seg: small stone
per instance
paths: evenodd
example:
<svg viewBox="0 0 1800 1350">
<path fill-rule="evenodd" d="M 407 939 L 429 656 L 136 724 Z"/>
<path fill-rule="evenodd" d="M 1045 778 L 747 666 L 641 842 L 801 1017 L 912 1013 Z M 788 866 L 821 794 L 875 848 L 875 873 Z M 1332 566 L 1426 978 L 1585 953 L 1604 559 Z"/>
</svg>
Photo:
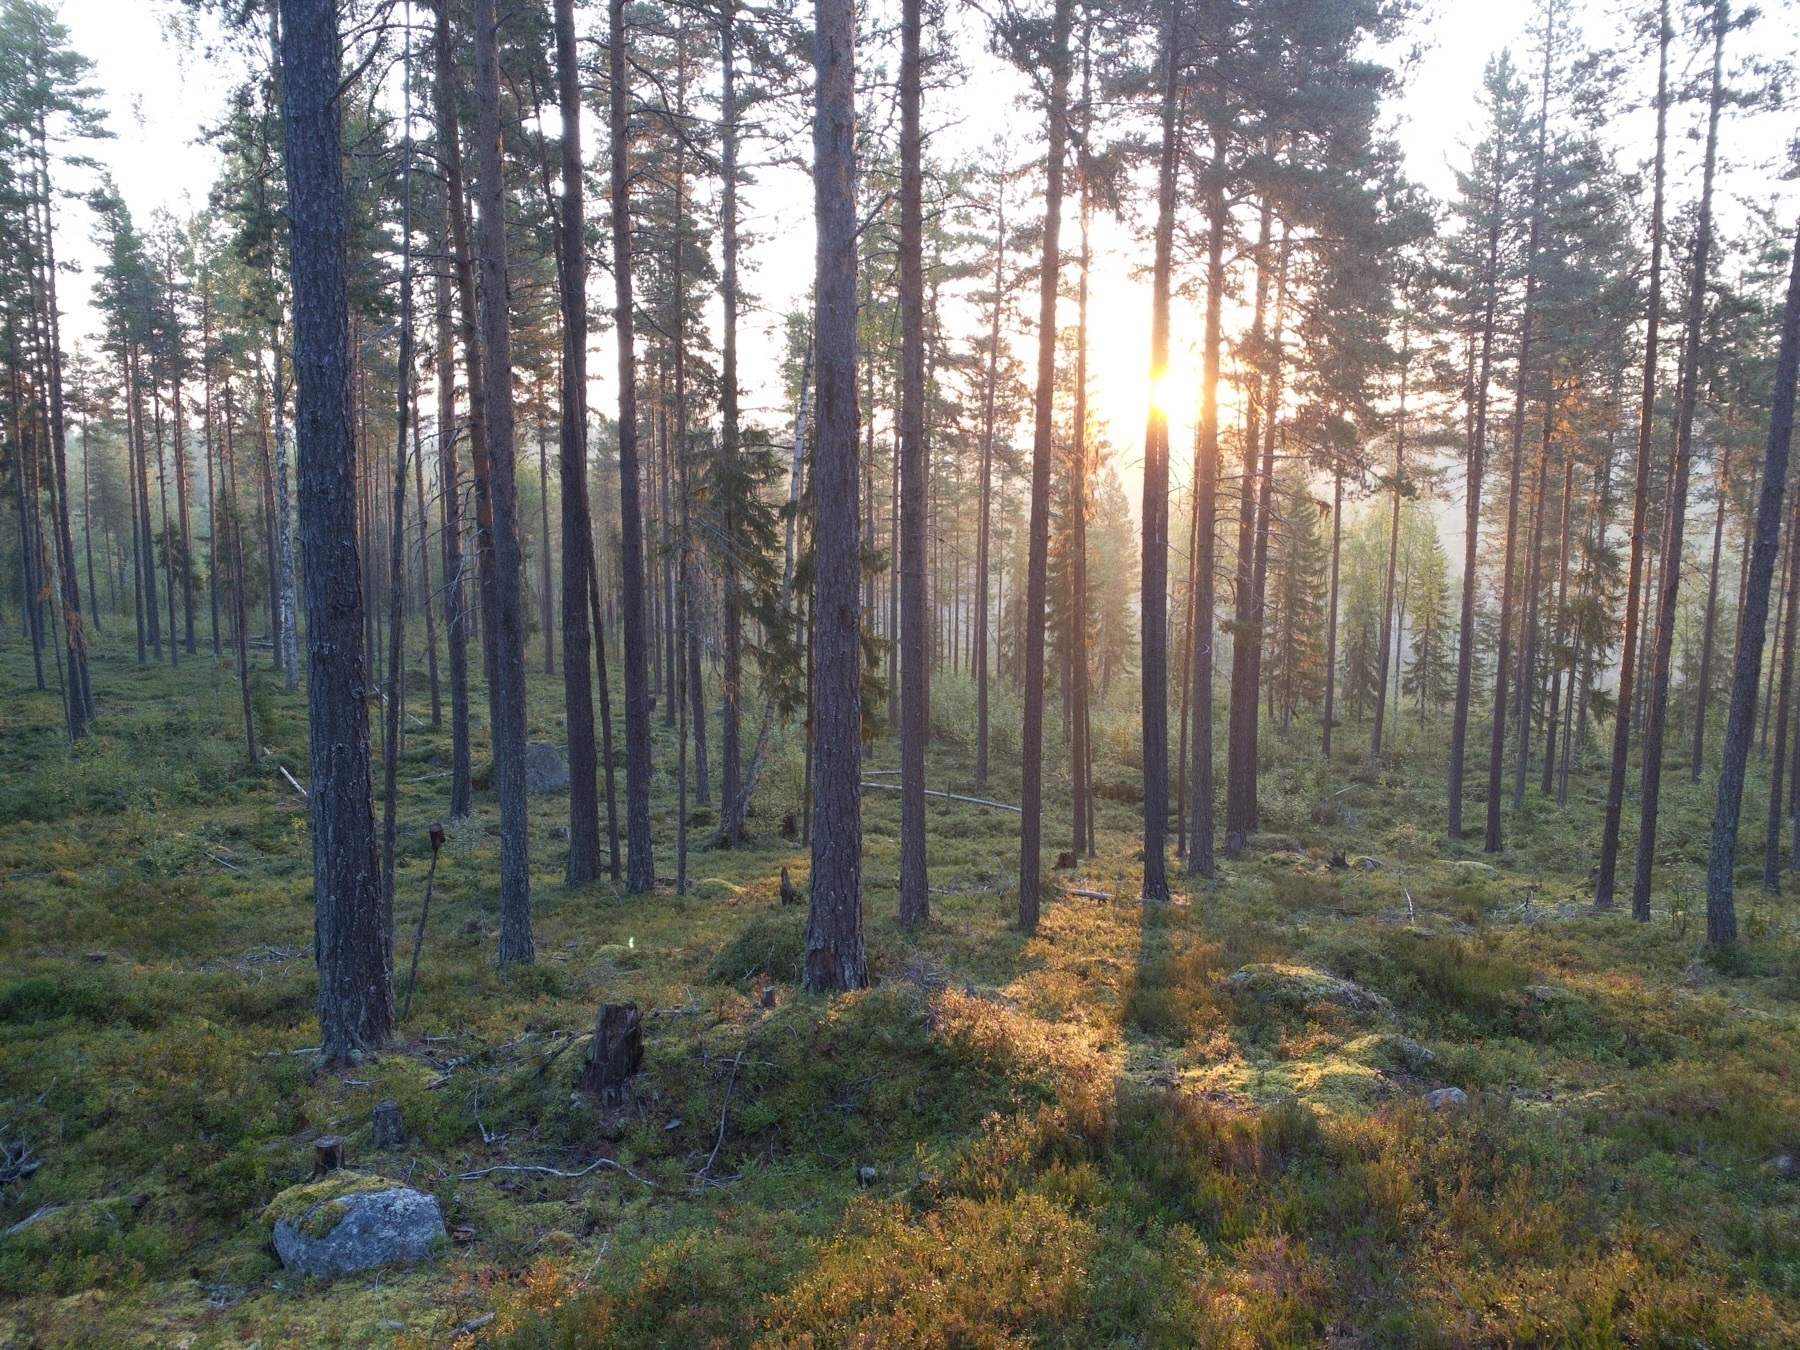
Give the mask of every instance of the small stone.
<svg viewBox="0 0 1800 1350">
<path fill-rule="evenodd" d="M 314 1277 L 331 1277 L 396 1262 L 412 1263 L 429 1257 L 446 1236 L 437 1198 L 404 1186 L 387 1186 L 377 1189 L 360 1189 L 333 1197 L 321 1196 L 292 1216 L 275 1219 L 272 1242 L 285 1267 Z M 281 1207 L 283 1198 L 278 1196 L 274 1207 Z"/>
<path fill-rule="evenodd" d="M 776 1007 L 777 993 L 775 986 L 771 985 L 763 987 L 760 997 L 760 1006 L 765 1009 L 772 1009 Z"/>
<path fill-rule="evenodd" d="M 530 743 L 526 748 L 524 765 L 527 791 L 535 793 L 551 792 L 567 789 L 569 782 L 568 772 L 555 746 L 547 742 Z"/>
<path fill-rule="evenodd" d="M 379 1102 L 374 1109 L 372 1124 L 372 1142 L 376 1148 L 385 1150 L 399 1148 L 405 1144 L 406 1134 L 398 1103 L 390 1099 Z"/>
<path fill-rule="evenodd" d="M 90 964 L 106 964 L 111 957 L 107 951 L 91 951 L 84 954 L 84 961 Z"/>
<path fill-rule="evenodd" d="M 870 1187 L 874 1185 L 878 1175 L 875 1167 L 867 1165 L 858 1167 L 857 1176 L 859 1186 Z"/>
<path fill-rule="evenodd" d="M 1463 1089 L 1453 1086 L 1434 1090 L 1425 1094 L 1424 1100 L 1427 1107 L 1435 1111 L 1458 1110 L 1466 1108 L 1468 1104 L 1467 1095 Z"/>
</svg>

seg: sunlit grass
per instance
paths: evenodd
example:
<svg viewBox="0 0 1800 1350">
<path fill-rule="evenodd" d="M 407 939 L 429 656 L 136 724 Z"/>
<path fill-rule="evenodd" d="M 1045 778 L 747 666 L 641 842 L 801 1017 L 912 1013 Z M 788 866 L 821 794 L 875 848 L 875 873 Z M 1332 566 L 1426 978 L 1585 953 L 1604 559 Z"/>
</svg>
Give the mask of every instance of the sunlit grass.
<svg viewBox="0 0 1800 1350">
<path fill-rule="evenodd" d="M 1101 855 L 1058 874 L 1037 935 L 1013 927 L 1016 815 L 931 799 L 932 919 L 915 933 L 895 922 L 899 806 L 891 793 L 867 798 L 865 922 L 876 988 L 828 1001 L 795 988 L 801 911 L 777 905 L 780 868 L 804 885 L 807 852 L 780 828 L 802 799 L 799 735 L 775 746 L 749 849 L 713 850 L 695 829 L 691 893 L 625 898 L 612 883 L 562 886 L 562 797 L 532 799 L 535 968 L 497 970 L 497 811 L 485 791 L 441 859 L 413 1014 L 390 1052 L 349 1072 L 315 1073 L 309 850 L 303 803 L 271 767 L 244 762 L 236 684 L 203 657 L 172 671 L 108 653 L 96 665 L 97 733 L 72 754 L 16 645 L 0 654 L 0 1129 L 44 1164 L 0 1191 L 0 1229 L 50 1211 L 0 1240 L 0 1333 L 17 1345 L 440 1345 L 467 1320 L 507 1345 L 774 1345 L 1783 1344 L 1800 1337 L 1800 1182 L 1775 1160 L 1800 1155 L 1800 951 L 1793 901 L 1741 895 L 1750 940 L 1727 960 L 1705 960 L 1692 887 L 1711 803 L 1676 774 L 1655 924 L 1589 914 L 1583 895 L 1597 824 L 1597 771 L 1575 777 L 1568 811 L 1532 799 L 1498 859 L 1441 842 L 1441 747 L 1414 728 L 1373 768 L 1356 748 L 1321 766 L 1309 735 L 1266 736 L 1259 846 L 1206 887 L 1177 874 L 1178 904 L 1142 907 L 1129 708 L 1098 714 Z M 267 1246 L 266 1204 L 310 1173 L 313 1137 L 344 1134 L 351 1165 L 435 1191 L 461 1240 L 439 1263 L 316 1286 L 285 1276 Z M 409 721 L 396 908 L 398 962 L 409 959 L 449 738 Z M 611 1111 L 572 1091 L 582 1035 L 605 999 L 631 999 L 646 1011 L 647 1067 L 628 1109 Z M 974 792 L 967 682 L 943 678 L 931 786 Z M 254 675 L 261 743 L 304 778 L 304 703 L 263 670 Z M 673 734 L 658 722 L 657 873 L 673 875 Z M 1016 704 L 998 696 L 995 775 L 977 795 L 1016 801 Z M 1059 850 L 1068 800 L 1053 710 L 1046 842 Z M 400 1103 L 409 1144 L 382 1155 L 368 1141 L 375 1102 Z M 533 686 L 533 739 L 560 740 L 560 690 Z M 632 1172 L 460 1174 L 505 1162 L 577 1171 L 604 1155 Z M 1429 1111 L 1422 1094 L 1444 1084 L 1467 1090 L 1468 1110 Z"/>
</svg>

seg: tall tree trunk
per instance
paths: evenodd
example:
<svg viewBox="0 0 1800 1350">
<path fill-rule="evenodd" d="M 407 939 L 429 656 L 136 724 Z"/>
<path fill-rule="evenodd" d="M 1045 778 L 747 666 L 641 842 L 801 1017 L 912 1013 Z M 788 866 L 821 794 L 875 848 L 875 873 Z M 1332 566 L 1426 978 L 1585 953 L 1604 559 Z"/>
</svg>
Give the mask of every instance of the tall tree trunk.
<svg viewBox="0 0 1800 1350">
<path fill-rule="evenodd" d="M 1247 849 L 1254 816 L 1255 777 L 1253 764 L 1248 764 L 1259 705 L 1251 659 L 1260 642 L 1249 622 L 1253 599 L 1256 522 L 1256 477 L 1261 448 L 1260 426 L 1266 392 L 1266 310 L 1273 268 L 1270 253 L 1273 218 L 1272 204 L 1266 193 L 1261 204 L 1255 253 L 1256 283 L 1249 346 L 1251 354 L 1244 380 L 1245 406 L 1238 508 L 1238 535 L 1234 566 L 1234 610 L 1230 630 L 1232 634 L 1232 665 L 1229 704 L 1224 852 L 1227 857 L 1238 857 Z"/>
<path fill-rule="evenodd" d="M 626 751 L 627 890 L 647 893 L 655 884 L 650 824 L 651 753 L 645 604 L 646 588 L 637 427 L 634 309 L 632 296 L 629 185 L 630 91 L 626 76 L 624 0 L 608 0 L 609 32 L 610 207 L 615 289 L 615 331 L 618 354 L 621 565 Z"/>
<path fill-rule="evenodd" d="M 249 681 L 247 591 L 241 515 L 239 511 L 233 430 L 231 386 L 228 376 L 224 386 L 225 413 L 223 426 L 224 480 L 229 497 L 226 514 L 227 543 L 231 567 L 231 616 L 248 763 L 253 767 L 259 762 L 259 750 Z"/>
<path fill-rule="evenodd" d="M 430 724 L 434 729 L 442 727 L 442 704 L 436 623 L 432 602 L 434 590 L 429 551 L 430 528 L 428 499 L 424 474 L 424 448 L 422 424 L 419 411 L 419 380 L 416 376 L 412 381 L 411 424 L 420 563 L 420 608 L 425 622 L 427 666 L 431 712 Z"/>
<path fill-rule="evenodd" d="M 1210 877 L 1214 872 L 1214 834 L 1213 699 L 1216 496 L 1220 450 L 1218 389 L 1221 351 L 1221 308 L 1224 286 L 1223 248 L 1229 211 L 1226 202 L 1225 164 L 1228 152 L 1228 131 L 1223 126 L 1214 129 L 1214 164 L 1207 192 L 1207 302 L 1202 379 L 1202 411 L 1197 437 L 1195 473 L 1194 600 L 1189 639 L 1192 657 L 1192 724 L 1189 795 L 1191 804 L 1187 864 L 1189 872 Z"/>
<path fill-rule="evenodd" d="M 300 516 L 306 551 L 310 786 L 321 1053 L 326 1061 L 350 1061 L 385 1044 L 392 1031 L 392 915 L 382 896 L 377 861 L 370 770 L 366 671 L 363 666 L 361 573 L 355 544 L 356 452 L 352 424 L 346 271 L 347 214 L 341 164 L 339 41 L 333 0 L 279 0 L 281 80 L 291 238 L 296 429 L 300 445 Z"/>
<path fill-rule="evenodd" d="M 1285 224 L 1279 252 L 1274 326 L 1263 428 L 1263 441 L 1256 510 L 1255 554 L 1252 575 L 1252 605 L 1249 617 L 1250 641 L 1248 690 L 1253 701 L 1261 685 L 1269 543 L 1271 538 L 1274 461 L 1283 385 L 1283 342 L 1290 256 L 1290 228 Z M 1249 830 L 1254 831 L 1260 826 L 1258 785 L 1260 724 L 1253 710 L 1246 713 L 1247 746 L 1244 757 L 1248 783 L 1245 788 Z"/>
<path fill-rule="evenodd" d="M 454 345 L 449 276 L 440 269 L 436 284 L 437 421 L 439 496 L 442 519 L 442 601 L 451 702 L 452 739 L 450 817 L 457 821 L 469 815 L 472 797 L 467 636 L 467 599 L 461 531 L 461 486 L 456 447 L 458 436 L 455 414 Z M 445 215 L 448 220 L 449 206 L 446 194 Z"/>
<path fill-rule="evenodd" d="M 989 618 L 988 607 L 991 535 L 993 445 L 996 419 L 997 369 L 1003 303 L 1006 250 L 1005 181 L 1003 175 L 997 185 L 996 250 L 982 410 L 982 431 L 976 553 L 976 578 L 977 602 L 975 647 L 977 708 L 976 782 L 983 785 L 988 781 L 990 729 L 989 692 Z"/>
<path fill-rule="evenodd" d="M 1736 656 L 1732 699 L 1722 749 L 1720 779 L 1708 867 L 1707 934 L 1708 944 L 1721 945 L 1736 942 L 1737 925 L 1733 894 L 1739 814 L 1787 476 L 1795 409 L 1796 379 L 1800 372 L 1800 231 L 1796 230 L 1777 364 L 1741 638 Z M 1721 42 L 1726 25 L 1726 7 L 1722 0 L 1715 9 L 1715 43 Z M 1771 800 L 1779 797 L 1778 781 L 1771 788 Z M 1718 57 L 1715 45 L 1715 82 Z"/>
<path fill-rule="evenodd" d="M 1635 700 L 1639 660 L 1640 612 L 1649 542 L 1647 529 L 1660 326 L 1664 230 L 1669 47 L 1672 37 L 1668 0 L 1662 0 L 1659 15 L 1659 67 L 1651 223 L 1651 248 L 1646 316 L 1645 347 L 1637 432 L 1633 507 L 1621 655 L 1618 671 L 1613 737 L 1595 894 L 1596 909 L 1606 910 L 1613 905 L 1630 734 L 1637 706 Z"/>
<path fill-rule="evenodd" d="M 389 534 L 389 622 L 383 736 L 382 902 L 391 915 L 394 897 L 398 801 L 398 764 L 401 747 L 406 671 L 404 652 L 404 592 L 408 419 L 411 410 L 413 274 L 411 221 L 412 151 L 411 134 L 411 28 L 404 35 L 401 200 L 400 236 L 401 256 L 396 383 L 396 431 L 393 484 Z"/>
<path fill-rule="evenodd" d="M 495 0 L 474 0 L 475 87 L 477 100 L 476 173 L 479 206 L 482 340 L 487 390 L 488 453 L 495 579 L 493 682 L 490 686 L 490 720 L 496 785 L 501 817 L 500 933 L 499 958 L 502 964 L 530 963 L 534 958 L 531 928 L 528 818 L 525 780 L 526 698 L 521 578 L 523 563 L 519 541 L 515 478 L 514 415 L 502 158 L 502 127 Z"/>
<path fill-rule="evenodd" d="M 1545 749 L 1540 790 L 1547 798 L 1553 790 L 1556 759 L 1557 733 L 1561 694 L 1561 680 L 1567 643 L 1563 642 L 1567 601 L 1567 580 L 1570 540 L 1574 458 L 1573 447 L 1565 445 L 1561 496 L 1556 596 L 1549 623 L 1551 660 L 1550 687 L 1547 707 Z M 1570 699 L 1572 703 L 1575 666 L 1572 660 L 1568 662 L 1571 683 Z"/>
<path fill-rule="evenodd" d="M 1495 854 L 1503 848 L 1501 795 L 1504 766 L 1507 686 L 1511 648 L 1517 525 L 1532 338 L 1532 325 L 1537 283 L 1537 263 L 1543 211 L 1548 124 L 1548 103 L 1554 33 L 1546 30 L 1528 240 L 1525 264 L 1525 287 L 1512 416 L 1512 443 L 1501 594 L 1501 610 L 1489 759 L 1484 850 Z"/>
<path fill-rule="evenodd" d="M 561 185 L 558 259 L 562 325 L 559 449 L 561 494 L 563 673 L 569 772 L 569 848 L 565 869 L 565 882 L 574 887 L 599 876 L 600 849 L 593 690 L 589 626 L 590 594 L 591 518 L 588 505 L 586 448 L 587 320 L 580 69 L 574 21 L 574 0 L 554 0 L 554 17 L 558 97 L 562 126 L 560 151 Z"/>
<path fill-rule="evenodd" d="M 1513 810 L 1522 810 L 1531 741 L 1532 707 L 1538 684 L 1537 661 L 1540 618 L 1540 572 L 1543 524 L 1547 497 L 1547 479 L 1556 392 L 1553 383 L 1546 400 L 1525 562 L 1524 615 L 1518 672 L 1519 697 L 1517 742 L 1513 791 Z"/>
<path fill-rule="evenodd" d="M 1474 409 L 1466 456 L 1464 557 L 1460 607 L 1457 670 L 1447 785 L 1447 836 L 1452 842 L 1461 841 L 1467 733 L 1472 696 L 1481 493 L 1485 471 L 1488 405 L 1498 300 L 1498 253 L 1504 213 L 1504 143 L 1496 136 L 1492 169 L 1493 195 L 1482 284 L 1484 297 L 1478 372 L 1467 397 Z"/>
<path fill-rule="evenodd" d="M 1699 784 L 1703 764 L 1708 698 L 1711 684 L 1723 527 L 1727 506 L 1730 475 L 1730 443 L 1728 439 L 1721 452 L 1718 474 L 1717 498 L 1709 573 L 1709 579 L 1703 623 L 1700 666 L 1693 717 L 1690 783 Z M 1740 584 L 1740 606 L 1744 590 Z"/>
<path fill-rule="evenodd" d="M 1762 887 L 1766 894 L 1780 895 L 1782 823 L 1785 811 L 1784 788 L 1796 637 L 1796 596 L 1800 591 L 1800 548 L 1796 542 L 1800 527 L 1800 499 L 1796 500 L 1787 529 L 1787 568 L 1786 581 L 1776 619 L 1776 631 L 1780 636 L 1780 647 L 1775 745 L 1771 765 L 1766 822 Z"/>
<path fill-rule="evenodd" d="M 929 913 L 925 796 L 925 752 L 929 726 L 929 674 L 925 653 L 927 622 L 926 569 L 926 467 L 924 437 L 924 333 L 922 252 L 921 93 L 921 0 L 902 0 L 899 279 L 902 348 L 900 380 L 901 536 L 899 541 L 901 645 L 901 811 L 899 917 L 903 927 L 922 925 Z"/>
<path fill-rule="evenodd" d="M 36 192 L 41 253 L 43 379 L 48 397 L 48 432 L 52 488 L 55 500 L 54 525 L 62 591 L 63 628 L 70 674 L 69 723 L 72 739 L 80 739 L 95 711 L 88 669 L 88 647 L 82 616 L 70 518 L 70 504 L 66 458 L 66 421 L 54 246 L 53 199 L 44 111 L 39 104 L 35 135 L 38 188 Z"/>
<path fill-rule="evenodd" d="M 814 190 L 817 243 L 814 295 L 818 395 L 813 498 L 814 579 L 810 623 L 810 845 L 809 910 L 805 936 L 804 983 L 814 993 L 863 987 L 870 980 L 862 934 L 861 721 L 860 563 L 856 368 L 857 272 L 855 153 L 854 7 L 850 0 L 815 0 Z"/>
<path fill-rule="evenodd" d="M 1092 130 L 1092 12 L 1084 10 L 1081 105 L 1082 139 L 1076 162 L 1079 179 L 1079 271 L 1077 289 L 1077 321 L 1069 485 L 1070 535 L 1072 562 L 1070 621 L 1073 727 L 1071 751 L 1072 849 L 1076 854 L 1090 854 L 1095 850 L 1090 825 L 1090 716 L 1086 518 L 1088 485 L 1087 406 L 1091 192 L 1087 166 Z M 984 574 L 977 598 L 979 658 L 985 671 L 986 616 L 987 594 Z"/>
<path fill-rule="evenodd" d="M 1149 382 L 1150 400 L 1145 437 L 1142 514 L 1141 597 L 1141 736 L 1144 780 L 1142 897 L 1165 903 L 1170 895 L 1166 871 L 1169 804 L 1168 721 L 1168 629 L 1169 477 L 1170 443 L 1166 403 L 1172 392 L 1168 375 L 1171 279 L 1177 167 L 1180 153 L 1177 103 L 1179 64 L 1178 38 L 1179 0 L 1170 0 L 1164 12 L 1162 43 L 1161 137 L 1152 279 Z"/>
<path fill-rule="evenodd" d="M 1327 633 L 1321 757 L 1326 764 L 1330 763 L 1332 734 L 1335 718 L 1335 692 L 1337 681 L 1337 649 L 1341 560 L 1344 468 L 1341 457 L 1333 456 L 1333 475 L 1332 538 L 1330 554 L 1327 606 Z"/>
<path fill-rule="evenodd" d="M 1370 750 L 1370 763 L 1373 767 L 1380 757 L 1387 702 L 1387 687 L 1390 659 L 1397 670 L 1400 660 L 1393 633 L 1400 522 L 1403 492 L 1407 394 L 1411 352 L 1409 326 L 1404 326 L 1391 498 L 1389 542 L 1383 598 L 1383 617 L 1378 659 L 1377 698 Z"/>
<path fill-rule="evenodd" d="M 290 691 L 298 689 L 299 675 L 295 562 L 291 529 L 292 509 L 290 502 L 287 421 L 287 378 L 284 372 L 283 351 L 278 326 L 272 332 L 274 452 L 270 484 L 275 514 L 273 538 L 277 568 L 275 583 L 277 610 L 271 621 L 276 645 L 276 662 L 284 676 L 284 687 Z M 297 374 L 294 415 L 298 418 Z M 309 654 L 312 647 L 309 631 Z"/>
<path fill-rule="evenodd" d="M 1060 274 L 1060 232 L 1066 138 L 1072 0 L 1055 0 L 1050 37 L 1050 86 L 1047 113 L 1048 146 L 1038 322 L 1038 364 L 1034 406 L 1034 422 L 1023 665 L 1025 686 L 1022 736 L 1019 925 L 1027 933 L 1036 932 L 1040 904 L 1045 638 L 1051 469 L 1054 456 L 1053 429 L 1057 304 Z"/>
<path fill-rule="evenodd" d="M 1712 15 L 1714 47 L 1703 177 L 1686 303 L 1681 383 L 1664 534 L 1656 633 L 1642 751 L 1640 828 L 1633 876 L 1633 918 L 1648 922 L 1655 856 L 1660 784 L 1691 460 L 1692 435 L 1701 372 L 1699 366 L 1712 236 L 1712 197 L 1722 99 L 1723 42 L 1728 29 L 1728 3 L 1716 0 Z M 1761 662 L 1763 624 L 1766 622 L 1767 573 L 1763 577 L 1765 616 L 1758 620 L 1755 640 L 1756 662 Z M 1741 766 L 1732 793 L 1731 837 L 1735 840 L 1737 798 L 1741 795 Z M 1754 719 L 1755 668 L 1752 664 L 1745 717 Z M 1709 941 L 1713 928 L 1714 877 L 1709 867 Z M 1730 877 L 1724 878 L 1723 905 L 1730 907 Z M 1722 772 L 1719 798 L 1722 810 L 1728 785 Z"/>
<path fill-rule="evenodd" d="M 720 108 L 721 166 L 720 230 L 722 259 L 720 290 L 723 309 L 720 400 L 721 422 L 720 453 L 733 475 L 739 474 L 740 441 L 737 332 L 739 303 L 738 258 L 738 114 L 735 54 L 737 0 L 720 0 L 721 103 Z M 729 847 L 741 841 L 743 823 L 732 811 L 741 789 L 741 706 L 743 599 L 736 551 L 727 549 L 722 564 L 723 599 L 721 745 L 721 840 Z M 728 536 L 735 539 L 740 527 L 733 501 L 724 523 Z"/>
</svg>

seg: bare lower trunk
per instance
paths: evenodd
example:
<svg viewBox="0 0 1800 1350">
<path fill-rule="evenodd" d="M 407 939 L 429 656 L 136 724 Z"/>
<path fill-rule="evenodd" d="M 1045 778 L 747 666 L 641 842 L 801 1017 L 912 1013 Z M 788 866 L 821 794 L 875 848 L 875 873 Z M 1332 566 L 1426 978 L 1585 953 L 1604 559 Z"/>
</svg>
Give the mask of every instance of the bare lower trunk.
<svg viewBox="0 0 1800 1350">
<path fill-rule="evenodd" d="M 854 8 L 849 0 L 815 0 L 814 190 L 817 244 L 814 292 L 818 398 L 813 501 L 815 578 L 811 613 L 810 848 L 809 908 L 804 951 L 804 984 L 814 992 L 864 987 L 870 980 L 862 935 L 861 716 L 860 530 L 855 339 L 857 311 L 855 153 Z"/>
</svg>

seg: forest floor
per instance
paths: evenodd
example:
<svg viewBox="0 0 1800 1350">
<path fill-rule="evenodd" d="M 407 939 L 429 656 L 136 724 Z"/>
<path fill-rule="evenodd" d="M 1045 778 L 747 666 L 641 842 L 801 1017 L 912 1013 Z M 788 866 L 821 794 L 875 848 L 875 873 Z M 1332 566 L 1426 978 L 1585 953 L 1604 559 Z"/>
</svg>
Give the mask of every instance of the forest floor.
<svg viewBox="0 0 1800 1350">
<path fill-rule="evenodd" d="M 1594 915 L 1585 900 L 1602 780 L 1578 773 L 1566 811 L 1529 795 L 1506 855 L 1442 842 L 1441 751 L 1424 738 L 1367 767 L 1361 732 L 1343 729 L 1340 762 L 1321 766 L 1310 733 L 1266 737 L 1265 829 L 1251 855 L 1166 905 L 1139 904 L 1130 720 L 1101 718 L 1101 856 L 1050 879 L 1041 930 L 1028 939 L 1013 924 L 1016 814 L 931 800 L 932 917 L 916 934 L 896 926 L 897 796 L 867 796 L 866 923 L 875 987 L 830 999 L 797 990 L 802 910 L 776 901 L 783 865 L 803 884 L 807 853 L 778 829 L 799 781 L 794 746 L 777 756 L 751 848 L 694 851 L 688 896 L 562 885 L 564 797 L 533 798 L 535 966 L 496 968 L 496 808 L 485 791 L 441 858 L 414 1009 L 390 1052 L 348 1071 L 317 1071 L 305 806 L 273 763 L 305 776 L 304 703 L 255 674 L 264 765 L 245 767 L 235 681 L 206 657 L 145 671 L 119 650 L 96 659 L 97 732 L 71 756 L 53 695 L 37 694 L 16 641 L 0 658 L 0 1132 L 15 1178 L 0 1187 L 0 1346 L 571 1346 L 1800 1345 L 1800 906 L 1741 886 L 1742 948 L 1707 957 L 1698 883 L 1711 791 L 1671 772 L 1655 922 Z M 311 1284 L 282 1271 L 269 1246 L 268 1201 L 309 1174 L 315 1136 L 341 1133 L 351 1167 L 435 1192 L 455 1240 L 428 1264 Z M 396 967 L 405 972 L 429 858 L 425 829 L 443 808 L 448 732 L 410 729 L 396 903 Z M 572 1088 L 583 1036 L 603 1000 L 634 1000 L 645 1012 L 647 1063 L 627 1108 L 606 1111 Z M 930 786 L 972 792 L 966 689 L 942 680 Z M 673 875 L 673 735 L 658 724 L 658 875 Z M 370 1114 L 381 1099 L 398 1101 L 410 1140 L 392 1153 L 372 1147 Z M 533 739 L 558 739 L 560 692 L 538 676 Z M 976 795 L 1017 801 L 1017 770 L 1009 766 Z M 1424 1094 L 1450 1085 L 1468 1101 L 1433 1110 Z M 1053 850 L 1065 833 L 1060 802 L 1046 820 Z"/>
</svg>

